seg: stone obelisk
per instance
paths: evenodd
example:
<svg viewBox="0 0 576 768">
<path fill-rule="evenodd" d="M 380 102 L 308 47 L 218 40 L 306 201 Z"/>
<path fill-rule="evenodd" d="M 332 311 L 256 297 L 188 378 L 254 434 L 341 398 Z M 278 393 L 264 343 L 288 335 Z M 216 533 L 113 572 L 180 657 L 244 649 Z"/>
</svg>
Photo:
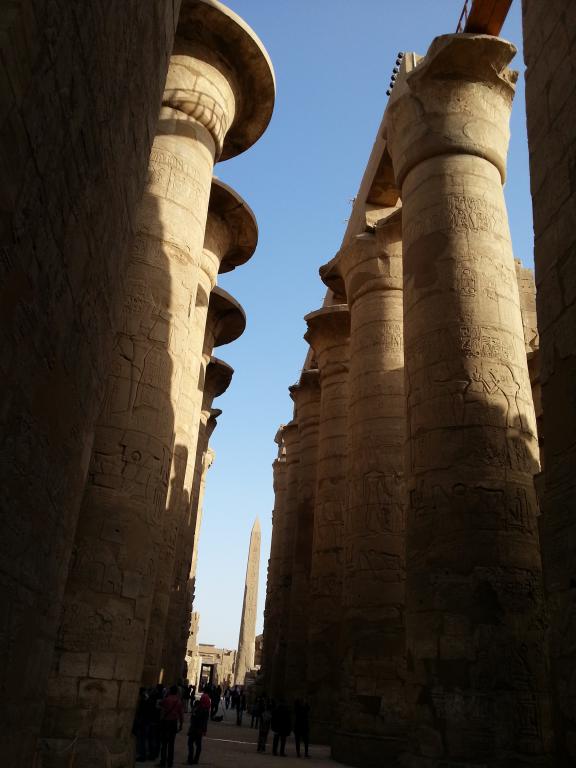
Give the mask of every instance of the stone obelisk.
<svg viewBox="0 0 576 768">
<path fill-rule="evenodd" d="M 236 685 L 244 685 L 246 672 L 254 667 L 256 620 L 260 555 L 261 532 L 259 520 L 256 518 L 251 532 L 241 621 L 236 662 L 235 681 Z"/>
</svg>

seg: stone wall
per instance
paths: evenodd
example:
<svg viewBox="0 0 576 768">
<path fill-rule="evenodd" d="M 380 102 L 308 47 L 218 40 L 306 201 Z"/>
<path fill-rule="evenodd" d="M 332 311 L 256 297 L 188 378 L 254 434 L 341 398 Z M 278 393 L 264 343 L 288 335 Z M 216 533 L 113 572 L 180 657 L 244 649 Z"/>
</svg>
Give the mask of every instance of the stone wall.
<svg viewBox="0 0 576 768">
<path fill-rule="evenodd" d="M 576 237 L 576 144 L 574 140 L 574 122 L 576 114 L 576 92 L 574 76 L 576 67 L 576 4 L 554 0 L 544 3 L 533 0 L 523 0 L 524 53 L 526 64 L 526 98 L 532 197 L 533 201 L 538 322 L 540 337 L 541 376 L 545 461 L 544 488 L 539 484 L 542 508 L 540 523 L 545 582 L 551 621 L 550 636 L 558 749 L 557 765 L 573 765 L 576 760 L 576 564 L 576 519 L 573 512 L 576 490 L 576 445 L 573 434 L 576 417 L 574 386 L 576 379 Z"/>
<path fill-rule="evenodd" d="M 3 352 L 0 364 L 0 509 L 3 533 L 0 544 L 0 600 L 2 607 L 0 717 L 4 725 L 2 755 L 6 764 L 31 765 L 34 742 L 42 716 L 43 700 L 81 493 L 90 457 L 94 422 L 100 406 L 109 349 L 102 340 L 110 340 L 137 204 L 141 196 L 181 0 L 124 0 L 120 3 L 13 0 L 0 8 L 1 169 L 3 182 L 0 201 L 0 342 Z"/>
</svg>

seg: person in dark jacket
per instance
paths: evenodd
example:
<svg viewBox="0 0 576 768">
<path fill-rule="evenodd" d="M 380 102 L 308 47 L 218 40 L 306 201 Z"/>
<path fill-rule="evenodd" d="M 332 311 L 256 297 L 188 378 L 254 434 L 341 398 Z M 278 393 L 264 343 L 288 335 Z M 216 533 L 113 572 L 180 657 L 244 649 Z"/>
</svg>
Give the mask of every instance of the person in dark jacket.
<svg viewBox="0 0 576 768">
<path fill-rule="evenodd" d="M 306 700 L 296 699 L 294 706 L 294 733 L 297 757 L 301 757 L 301 742 L 304 746 L 305 757 L 309 757 L 308 751 L 309 747 L 309 730 L 310 708 Z"/>
<path fill-rule="evenodd" d="M 243 713 L 246 709 L 246 696 L 242 688 L 238 695 L 236 702 L 236 725 L 241 726 L 242 724 Z"/>
<path fill-rule="evenodd" d="M 164 697 L 164 688 L 162 684 L 157 684 L 150 692 L 148 698 L 148 706 L 149 710 L 148 721 L 148 760 L 155 760 L 159 757 L 160 751 L 160 703 Z"/>
<path fill-rule="evenodd" d="M 136 762 L 146 762 L 146 750 L 149 720 L 149 714 L 148 695 L 145 687 L 140 687 L 139 696 L 133 726 L 132 732 L 136 739 Z"/>
<path fill-rule="evenodd" d="M 274 707 L 274 702 L 266 697 L 263 697 L 262 709 L 260 713 L 258 731 L 258 737 L 257 752 L 265 752 L 266 748 L 267 740 L 271 722 L 271 714 Z"/>
<path fill-rule="evenodd" d="M 168 694 L 160 703 L 161 716 L 160 721 L 161 749 L 160 766 L 163 768 L 172 768 L 174 760 L 174 748 L 176 733 L 182 729 L 183 721 L 183 708 L 182 703 L 177 686 L 172 686 L 169 690 Z"/>
<path fill-rule="evenodd" d="M 290 708 L 281 700 L 273 711 L 271 719 L 271 728 L 274 733 L 273 744 L 273 754 L 277 755 L 279 746 L 281 756 L 285 756 L 285 750 L 286 740 L 292 730 L 291 715 Z"/>
<path fill-rule="evenodd" d="M 202 750 L 202 739 L 205 734 L 206 736 L 209 717 L 209 710 L 201 705 L 198 700 L 193 706 L 188 734 L 188 755 L 187 764 L 190 765 L 198 764 L 200 755 Z"/>
</svg>

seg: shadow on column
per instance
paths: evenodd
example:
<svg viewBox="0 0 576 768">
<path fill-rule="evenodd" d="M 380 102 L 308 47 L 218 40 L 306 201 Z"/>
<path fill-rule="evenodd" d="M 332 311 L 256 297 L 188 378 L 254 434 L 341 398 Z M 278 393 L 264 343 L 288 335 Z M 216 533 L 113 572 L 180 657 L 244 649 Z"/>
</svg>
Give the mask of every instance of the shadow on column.
<svg viewBox="0 0 576 768">
<path fill-rule="evenodd" d="M 173 405 L 178 395 L 181 356 L 185 347 L 188 307 L 194 298 L 181 278 L 173 291 L 173 276 L 186 267 L 188 255 L 166 240 L 157 197 L 149 192 L 165 169 L 151 166 L 127 272 L 102 411 L 98 420 L 89 471 L 77 529 L 51 677 L 41 746 L 43 768 L 67 767 L 73 759 L 76 766 L 131 766 L 133 717 L 140 681 L 160 544 L 173 445 L 174 416 Z"/>
</svg>

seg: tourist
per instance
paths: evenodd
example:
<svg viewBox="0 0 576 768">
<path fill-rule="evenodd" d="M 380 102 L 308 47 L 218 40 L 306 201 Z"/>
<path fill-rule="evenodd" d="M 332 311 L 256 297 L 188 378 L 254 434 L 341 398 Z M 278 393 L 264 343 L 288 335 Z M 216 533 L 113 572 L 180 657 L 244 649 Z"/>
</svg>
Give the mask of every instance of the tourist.
<svg viewBox="0 0 576 768">
<path fill-rule="evenodd" d="M 182 685 L 182 700 L 184 713 L 189 713 L 190 695 L 190 686 L 186 685 Z"/>
<path fill-rule="evenodd" d="M 250 728 L 258 728 L 259 724 L 259 720 L 261 712 L 262 706 L 262 698 L 258 696 L 253 702 L 250 708 L 251 720 Z"/>
<path fill-rule="evenodd" d="M 236 725 L 241 727 L 242 723 L 243 713 L 246 708 L 246 696 L 242 688 L 242 690 L 238 692 L 238 695 L 236 699 Z"/>
<path fill-rule="evenodd" d="M 271 718 L 271 714 L 273 707 L 273 702 L 265 697 L 262 698 L 262 707 L 259 719 L 257 752 L 266 752 L 267 740 L 270 728 Z"/>
<path fill-rule="evenodd" d="M 136 740 L 136 762 L 146 762 L 146 748 L 148 732 L 149 718 L 148 696 L 146 688 L 141 687 L 139 691 L 139 696 L 133 725 L 132 732 Z"/>
<path fill-rule="evenodd" d="M 206 735 L 209 716 L 208 709 L 202 706 L 200 701 L 193 703 L 192 714 L 190 720 L 190 727 L 188 733 L 188 754 L 187 765 L 198 764 L 200 754 L 202 750 L 202 737 Z"/>
<path fill-rule="evenodd" d="M 162 684 L 157 684 L 149 693 L 147 702 L 148 706 L 148 760 L 155 760 L 159 757 L 160 751 L 160 703 L 164 697 L 165 691 Z"/>
<path fill-rule="evenodd" d="M 285 756 L 285 750 L 286 740 L 292 729 L 290 708 L 281 700 L 272 712 L 271 721 L 271 728 L 274 733 L 273 744 L 273 754 L 278 755 L 278 748 L 280 748 L 279 756 Z"/>
<path fill-rule="evenodd" d="M 160 703 L 160 739 L 161 743 L 160 766 L 163 768 L 172 768 L 174 760 L 174 744 L 177 731 L 182 730 L 183 720 L 183 710 L 181 698 L 178 694 L 178 687 L 174 685 L 170 687 L 168 694 Z"/>
<path fill-rule="evenodd" d="M 294 733 L 297 757 L 301 757 L 300 747 L 302 742 L 304 746 L 305 758 L 309 757 L 308 751 L 309 747 L 309 724 L 310 708 L 307 700 L 296 699 L 294 706 Z"/>
<path fill-rule="evenodd" d="M 211 699 L 211 706 L 210 719 L 214 719 L 218 711 L 219 706 L 221 698 L 221 694 L 222 690 L 219 685 L 213 689 L 210 695 Z"/>
<path fill-rule="evenodd" d="M 225 691 L 224 696 L 225 709 L 228 710 L 230 706 L 231 694 L 230 688 L 228 685 Z"/>
</svg>

